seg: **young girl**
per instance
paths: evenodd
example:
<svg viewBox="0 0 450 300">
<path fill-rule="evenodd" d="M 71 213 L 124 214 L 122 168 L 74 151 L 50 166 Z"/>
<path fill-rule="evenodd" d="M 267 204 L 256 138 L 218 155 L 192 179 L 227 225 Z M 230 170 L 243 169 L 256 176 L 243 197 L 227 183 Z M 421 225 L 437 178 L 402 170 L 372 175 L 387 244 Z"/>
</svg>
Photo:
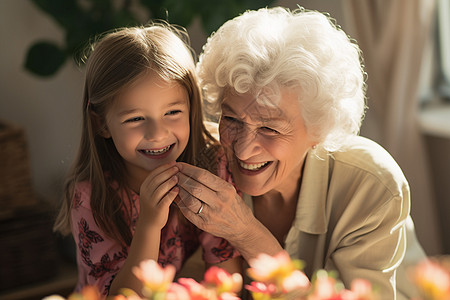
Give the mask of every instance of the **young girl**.
<svg viewBox="0 0 450 300">
<path fill-rule="evenodd" d="M 187 221 L 171 203 L 178 194 L 175 160 L 182 161 L 215 171 L 217 143 L 204 127 L 202 119 L 200 92 L 197 83 L 193 58 L 187 44 L 187 34 L 167 24 L 160 23 L 146 27 L 124 28 L 105 35 L 93 48 L 87 63 L 83 105 L 83 125 L 80 149 L 65 186 L 65 198 L 54 228 L 66 234 L 71 230 L 77 246 L 77 259 L 79 275 L 77 291 L 86 285 L 97 285 L 103 295 L 116 294 L 120 288 L 128 287 L 140 293 L 142 286 L 132 272 L 132 268 L 145 259 L 158 260 L 161 265 L 172 264 L 179 270 L 188 257 L 201 245 L 205 262 L 226 268 L 233 265 L 231 261 L 223 262 L 238 255 L 226 241 L 203 232 Z"/>
</svg>

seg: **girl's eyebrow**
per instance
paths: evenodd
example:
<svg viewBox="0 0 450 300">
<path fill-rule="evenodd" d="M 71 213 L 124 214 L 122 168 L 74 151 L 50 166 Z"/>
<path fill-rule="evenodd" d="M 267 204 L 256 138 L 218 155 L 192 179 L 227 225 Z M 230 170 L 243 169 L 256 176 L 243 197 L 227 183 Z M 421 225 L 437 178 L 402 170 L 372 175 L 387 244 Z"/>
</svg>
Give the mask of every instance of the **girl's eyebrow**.
<svg viewBox="0 0 450 300">
<path fill-rule="evenodd" d="M 182 105 L 186 104 L 187 100 L 183 99 L 177 99 L 167 104 L 167 107 L 177 106 L 178 105 Z M 118 116 L 121 116 L 130 114 L 135 113 L 141 110 L 134 108 L 132 109 L 130 109 L 122 111 L 118 113 Z"/>
<path fill-rule="evenodd" d="M 185 99 L 178 99 L 176 100 L 175 100 L 167 104 L 168 107 L 179 105 L 183 105 L 187 103 L 188 101 Z"/>
<path fill-rule="evenodd" d="M 125 110 L 120 112 L 119 114 L 118 112 L 118 116 L 122 116 L 134 113 L 138 111 L 137 109 L 128 109 L 130 110 Z"/>
</svg>

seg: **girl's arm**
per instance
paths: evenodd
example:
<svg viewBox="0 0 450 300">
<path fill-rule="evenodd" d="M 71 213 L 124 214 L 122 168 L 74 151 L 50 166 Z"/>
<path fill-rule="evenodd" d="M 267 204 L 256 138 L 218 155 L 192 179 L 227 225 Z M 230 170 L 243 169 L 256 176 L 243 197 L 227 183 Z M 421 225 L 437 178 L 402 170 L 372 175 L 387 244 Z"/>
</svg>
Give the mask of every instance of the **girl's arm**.
<svg viewBox="0 0 450 300">
<path fill-rule="evenodd" d="M 121 288 L 130 288 L 140 295 L 143 287 L 142 283 L 137 279 L 133 272 L 133 268 L 138 266 L 142 261 L 150 259 L 157 261 L 159 255 L 161 231 L 167 222 L 170 205 L 178 194 L 177 179 L 174 175 L 178 172 L 178 168 L 174 167 L 174 163 L 169 163 L 161 166 L 152 171 L 141 186 L 140 193 L 140 214 L 136 225 L 136 229 L 132 240 L 127 258 L 123 266 L 114 279 L 111 285 L 110 291 L 110 295 L 115 295 L 119 293 Z"/>
<path fill-rule="evenodd" d="M 89 285 L 98 287 L 100 294 L 106 297 L 112 280 L 124 263 L 127 256 L 127 248 L 109 237 L 103 230 L 99 228 L 93 216 L 90 204 L 91 190 L 91 185 L 87 182 L 79 182 L 75 188 L 73 202 L 73 207 L 71 211 L 71 228 L 76 247 L 78 274 L 78 283 L 75 290 L 79 291 L 85 286 Z"/>
</svg>

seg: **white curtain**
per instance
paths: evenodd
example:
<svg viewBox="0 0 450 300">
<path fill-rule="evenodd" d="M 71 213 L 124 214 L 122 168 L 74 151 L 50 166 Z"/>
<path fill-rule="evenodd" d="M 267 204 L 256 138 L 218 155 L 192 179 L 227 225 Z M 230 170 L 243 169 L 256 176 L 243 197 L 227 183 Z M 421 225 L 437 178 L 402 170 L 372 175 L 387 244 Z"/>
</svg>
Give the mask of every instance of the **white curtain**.
<svg viewBox="0 0 450 300">
<path fill-rule="evenodd" d="M 343 7 L 346 31 L 351 37 L 356 39 L 362 50 L 367 73 L 368 95 L 368 111 L 360 133 L 378 142 L 390 152 L 402 168 L 410 184 L 412 204 L 411 213 L 414 220 L 418 238 L 428 255 L 441 254 L 442 248 L 440 230 L 438 224 L 429 166 L 424 140 L 417 123 L 419 87 L 422 69 L 422 62 L 427 44 L 432 41 L 431 37 L 435 15 L 435 0 L 343 0 Z"/>
</svg>

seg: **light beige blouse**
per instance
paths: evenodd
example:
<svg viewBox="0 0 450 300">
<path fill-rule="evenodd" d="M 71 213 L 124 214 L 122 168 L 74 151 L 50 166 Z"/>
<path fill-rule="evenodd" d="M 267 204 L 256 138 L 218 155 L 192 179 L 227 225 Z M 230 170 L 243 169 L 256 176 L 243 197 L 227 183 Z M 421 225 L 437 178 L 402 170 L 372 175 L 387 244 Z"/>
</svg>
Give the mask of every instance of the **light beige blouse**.
<svg viewBox="0 0 450 300">
<path fill-rule="evenodd" d="M 405 268 L 423 258 L 424 252 L 416 240 L 410 214 L 410 194 L 409 186 L 400 168 L 387 151 L 374 142 L 362 137 L 355 137 L 344 151 L 331 154 L 322 149 L 317 149 L 316 153 L 309 153 L 306 159 L 295 219 L 285 239 L 285 248 L 292 258 L 302 259 L 306 263 L 305 272 L 309 277 L 319 269 L 334 270 L 338 271 L 339 277 L 348 288 L 354 278 L 367 278 L 380 292 L 381 299 L 407 299 L 414 294 L 414 289 L 405 275 Z M 251 196 L 244 195 L 243 200 L 253 209 Z M 408 248 L 408 261 L 402 262 Z M 400 275 L 396 276 L 397 268 Z"/>
</svg>

